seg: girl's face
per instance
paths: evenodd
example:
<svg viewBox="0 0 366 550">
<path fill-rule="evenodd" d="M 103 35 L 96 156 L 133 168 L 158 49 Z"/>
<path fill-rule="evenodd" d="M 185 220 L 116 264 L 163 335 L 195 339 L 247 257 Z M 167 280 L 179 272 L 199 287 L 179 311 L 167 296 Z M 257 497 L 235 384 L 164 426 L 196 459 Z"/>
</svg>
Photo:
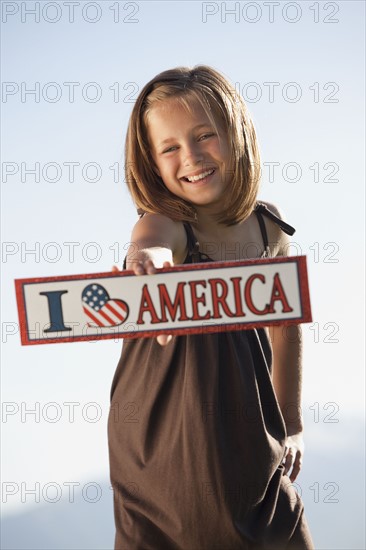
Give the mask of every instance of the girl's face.
<svg viewBox="0 0 366 550">
<path fill-rule="evenodd" d="M 148 136 L 156 171 L 162 179 L 167 188 L 174 194 L 197 206 L 212 207 L 214 212 L 219 208 L 232 176 L 230 163 L 231 153 L 227 137 L 223 128 L 215 120 L 219 135 L 212 125 L 203 108 L 197 102 L 190 113 L 176 99 L 172 98 L 163 103 L 154 105 L 148 115 Z"/>
</svg>

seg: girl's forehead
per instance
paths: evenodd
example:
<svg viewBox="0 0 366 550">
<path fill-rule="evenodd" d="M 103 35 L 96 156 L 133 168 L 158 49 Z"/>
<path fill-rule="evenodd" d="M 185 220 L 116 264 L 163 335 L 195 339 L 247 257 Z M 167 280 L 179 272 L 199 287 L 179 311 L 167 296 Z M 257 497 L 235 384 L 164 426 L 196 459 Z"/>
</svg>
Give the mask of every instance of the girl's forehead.
<svg viewBox="0 0 366 550">
<path fill-rule="evenodd" d="M 150 108 L 146 120 L 148 128 L 157 123 L 171 123 L 175 119 L 183 120 L 187 123 L 196 123 L 198 120 L 202 123 L 212 124 L 213 113 L 208 114 L 204 108 L 197 99 L 185 98 L 172 98 L 155 102 Z"/>
<path fill-rule="evenodd" d="M 197 100 L 193 100 L 190 98 L 183 98 L 173 97 L 158 101 L 156 101 L 151 107 L 149 112 L 153 111 L 162 113 L 166 112 L 170 114 L 173 112 L 184 112 L 188 114 L 192 112 L 200 111 L 204 110 Z"/>
</svg>

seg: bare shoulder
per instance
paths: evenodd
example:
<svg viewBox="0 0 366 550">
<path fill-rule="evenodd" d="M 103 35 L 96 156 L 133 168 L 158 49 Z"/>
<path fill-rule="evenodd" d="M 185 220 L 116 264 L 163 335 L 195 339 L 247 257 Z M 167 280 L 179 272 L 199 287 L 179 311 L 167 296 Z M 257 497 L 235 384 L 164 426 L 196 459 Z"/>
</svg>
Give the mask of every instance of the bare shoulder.
<svg viewBox="0 0 366 550">
<path fill-rule="evenodd" d="M 267 217 L 263 216 L 267 230 L 268 234 L 269 243 L 271 251 L 272 256 L 287 256 L 288 254 L 290 239 L 288 235 L 273 221 Z M 268 209 L 272 213 L 282 220 L 286 221 L 286 217 L 282 209 L 281 209 L 276 205 L 270 202 L 264 201 L 259 201 L 264 204 Z"/>
<path fill-rule="evenodd" d="M 182 256 L 186 247 L 186 233 L 182 222 L 177 222 L 166 216 L 156 213 L 146 213 L 137 221 L 133 228 L 131 236 L 131 242 L 140 249 L 159 248 L 169 249 L 172 253 L 174 263 L 178 263 L 176 260 Z"/>
</svg>

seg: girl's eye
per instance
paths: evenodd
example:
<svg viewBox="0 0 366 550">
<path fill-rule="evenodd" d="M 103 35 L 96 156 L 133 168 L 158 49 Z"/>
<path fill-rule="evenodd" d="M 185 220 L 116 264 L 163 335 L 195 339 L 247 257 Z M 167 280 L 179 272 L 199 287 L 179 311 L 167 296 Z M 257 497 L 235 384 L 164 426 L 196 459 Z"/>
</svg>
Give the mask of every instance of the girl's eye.
<svg viewBox="0 0 366 550">
<path fill-rule="evenodd" d="M 163 151 L 163 154 L 171 152 L 177 148 L 176 146 L 173 146 Z"/>
<path fill-rule="evenodd" d="M 217 135 L 214 133 L 205 133 L 198 138 L 198 142 L 199 141 L 205 140 L 211 137 Z M 164 154 L 172 152 L 179 148 L 177 147 L 179 146 L 172 146 L 162 151 L 162 154 Z"/>
<path fill-rule="evenodd" d="M 198 139 L 202 140 L 206 139 L 215 135 L 214 133 L 207 133 L 203 135 Z"/>
</svg>

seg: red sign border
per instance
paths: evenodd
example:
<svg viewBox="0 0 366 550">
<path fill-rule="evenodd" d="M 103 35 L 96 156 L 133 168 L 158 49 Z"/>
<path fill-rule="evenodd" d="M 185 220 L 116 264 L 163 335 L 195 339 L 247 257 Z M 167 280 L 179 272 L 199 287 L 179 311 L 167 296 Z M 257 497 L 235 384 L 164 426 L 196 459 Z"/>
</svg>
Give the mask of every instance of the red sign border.
<svg viewBox="0 0 366 550">
<path fill-rule="evenodd" d="M 296 324 L 312 322 L 311 308 L 308 282 L 306 256 L 292 256 L 290 257 L 282 257 L 227 261 L 223 262 L 210 262 L 190 264 L 180 264 L 172 267 L 157 269 L 156 273 L 162 273 L 201 270 L 218 268 L 243 266 L 280 263 L 296 263 L 300 284 L 300 297 L 302 316 L 292 319 L 269 321 L 267 326 L 286 325 L 294 324 L 296 319 Z M 131 276 L 136 276 L 132 270 L 125 270 L 120 272 L 108 272 L 62 276 L 41 277 L 21 279 L 15 279 L 15 285 L 21 340 L 22 345 L 35 345 L 53 343 L 67 343 L 72 342 L 123 338 L 123 333 L 117 333 L 101 335 L 35 339 L 29 340 L 28 335 L 28 326 L 25 307 L 24 286 L 28 284 L 34 284 L 42 282 L 47 282 L 96 279 Z M 160 329 L 136 332 L 136 336 L 130 335 L 125 338 L 132 339 L 150 337 L 155 337 L 159 334 L 171 334 L 175 335 L 197 334 L 197 327 L 192 328 Z M 263 325 L 263 321 L 246 323 L 226 324 L 218 329 L 218 322 L 214 326 L 206 325 L 201 333 L 212 333 L 255 328 Z"/>
</svg>

